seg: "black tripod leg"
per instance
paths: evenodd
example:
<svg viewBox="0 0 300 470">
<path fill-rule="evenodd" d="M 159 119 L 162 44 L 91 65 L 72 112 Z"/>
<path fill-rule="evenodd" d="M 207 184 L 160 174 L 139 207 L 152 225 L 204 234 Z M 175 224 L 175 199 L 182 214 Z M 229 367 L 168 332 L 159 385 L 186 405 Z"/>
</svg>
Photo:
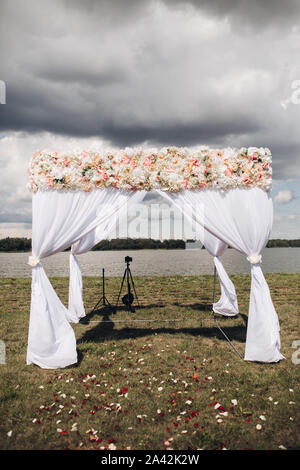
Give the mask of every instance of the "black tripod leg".
<svg viewBox="0 0 300 470">
<path fill-rule="evenodd" d="M 132 284 L 134 292 L 137 302 L 138 306 L 140 307 L 140 306 L 137 294 L 135 289 L 135 285 L 133 279 L 131 271 L 129 271 L 130 277 Z"/>
<path fill-rule="evenodd" d="M 118 296 L 116 306 L 117 309 L 118 305 L 120 297 L 124 282 L 127 270 L 127 267 L 124 272 L 123 278 L 122 281 L 120 290 Z"/>
<path fill-rule="evenodd" d="M 100 299 L 96 304 L 90 313 L 90 314 L 93 313 L 101 302 L 102 300 L 102 298 L 100 298 Z"/>
</svg>

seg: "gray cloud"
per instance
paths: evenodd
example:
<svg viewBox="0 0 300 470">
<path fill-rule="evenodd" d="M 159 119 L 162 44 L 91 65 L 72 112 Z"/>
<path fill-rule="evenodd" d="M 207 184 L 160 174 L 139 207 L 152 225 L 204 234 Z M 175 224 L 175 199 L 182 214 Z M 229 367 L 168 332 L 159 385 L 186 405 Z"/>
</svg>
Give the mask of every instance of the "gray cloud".
<svg viewBox="0 0 300 470">
<path fill-rule="evenodd" d="M 7 86 L 6 105 L 0 106 L 0 133 L 4 135 L 24 131 L 33 136 L 46 131 L 67 139 L 100 138 L 119 146 L 132 145 L 143 143 L 185 145 L 204 144 L 222 146 L 266 146 L 272 149 L 274 175 L 275 179 L 300 178 L 299 149 L 300 140 L 298 128 L 300 106 L 290 101 L 285 108 L 280 104 L 291 97 L 293 80 L 300 80 L 300 65 L 298 55 L 300 40 L 300 29 L 297 23 L 300 12 L 300 2 L 293 0 L 283 2 L 279 0 L 206 0 L 200 1 L 166 0 L 162 1 L 122 0 L 49 0 L 39 1 L 3 0 L 0 7 L 1 75 Z M 2 193 L 7 209 L 6 221 L 12 213 L 21 220 L 16 208 L 27 207 L 28 201 L 21 202 L 21 193 L 14 199 L 9 196 L 9 185 L 3 184 Z M 24 158 L 18 146 L 19 159 Z M 19 171 L 25 167 L 19 162 Z"/>
</svg>

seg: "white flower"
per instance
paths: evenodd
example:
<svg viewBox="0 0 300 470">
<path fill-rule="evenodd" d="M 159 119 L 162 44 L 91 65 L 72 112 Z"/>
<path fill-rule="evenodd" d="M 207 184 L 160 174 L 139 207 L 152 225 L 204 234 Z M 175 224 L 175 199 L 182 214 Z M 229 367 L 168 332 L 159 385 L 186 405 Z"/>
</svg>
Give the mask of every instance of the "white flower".
<svg viewBox="0 0 300 470">
<path fill-rule="evenodd" d="M 30 267 L 35 267 L 40 263 L 40 259 L 37 257 L 33 256 L 29 256 L 28 261 L 28 265 L 32 266 Z M 40 386 L 40 388 L 45 388 L 42 386 Z"/>
<path fill-rule="evenodd" d="M 261 263 L 262 257 L 260 254 L 256 253 L 252 254 L 247 257 L 247 259 L 250 263 L 254 265 L 257 264 Z"/>
<path fill-rule="evenodd" d="M 250 156 L 259 151 L 258 148 L 254 147 L 249 147 L 248 150 L 248 155 L 250 155 Z"/>
</svg>

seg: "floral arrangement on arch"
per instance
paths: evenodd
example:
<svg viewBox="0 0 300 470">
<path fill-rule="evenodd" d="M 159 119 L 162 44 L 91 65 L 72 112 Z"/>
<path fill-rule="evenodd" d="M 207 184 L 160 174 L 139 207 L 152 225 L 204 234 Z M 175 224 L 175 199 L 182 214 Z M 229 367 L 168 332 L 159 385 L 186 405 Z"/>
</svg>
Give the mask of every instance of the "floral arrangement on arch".
<svg viewBox="0 0 300 470">
<path fill-rule="evenodd" d="M 224 190 L 257 186 L 267 191 L 271 190 L 272 182 L 271 153 L 268 148 L 258 148 L 254 147 L 235 149 L 231 148 L 219 149 L 211 149 L 209 147 L 187 148 L 167 147 L 162 149 L 140 148 L 135 147 L 120 150 L 100 152 L 94 151 L 68 152 L 38 151 L 33 155 L 29 167 L 29 189 L 34 192 L 41 190 L 82 190 L 88 192 L 96 188 L 117 188 L 123 190 L 147 190 L 158 189 L 175 192 L 184 190 L 217 189 Z"/>
</svg>

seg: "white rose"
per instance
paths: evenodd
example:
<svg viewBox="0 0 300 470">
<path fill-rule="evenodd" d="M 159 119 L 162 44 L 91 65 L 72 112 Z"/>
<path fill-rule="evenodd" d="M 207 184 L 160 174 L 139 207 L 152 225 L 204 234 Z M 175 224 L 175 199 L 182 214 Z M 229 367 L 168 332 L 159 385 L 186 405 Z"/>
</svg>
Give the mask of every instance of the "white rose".
<svg viewBox="0 0 300 470">
<path fill-rule="evenodd" d="M 258 148 L 254 147 L 249 147 L 248 150 L 248 155 L 250 155 L 250 157 L 253 153 L 258 152 Z"/>
<path fill-rule="evenodd" d="M 250 263 L 254 265 L 254 264 L 258 264 L 261 263 L 262 257 L 260 254 L 256 253 L 252 254 L 247 257 L 247 259 Z"/>
</svg>

